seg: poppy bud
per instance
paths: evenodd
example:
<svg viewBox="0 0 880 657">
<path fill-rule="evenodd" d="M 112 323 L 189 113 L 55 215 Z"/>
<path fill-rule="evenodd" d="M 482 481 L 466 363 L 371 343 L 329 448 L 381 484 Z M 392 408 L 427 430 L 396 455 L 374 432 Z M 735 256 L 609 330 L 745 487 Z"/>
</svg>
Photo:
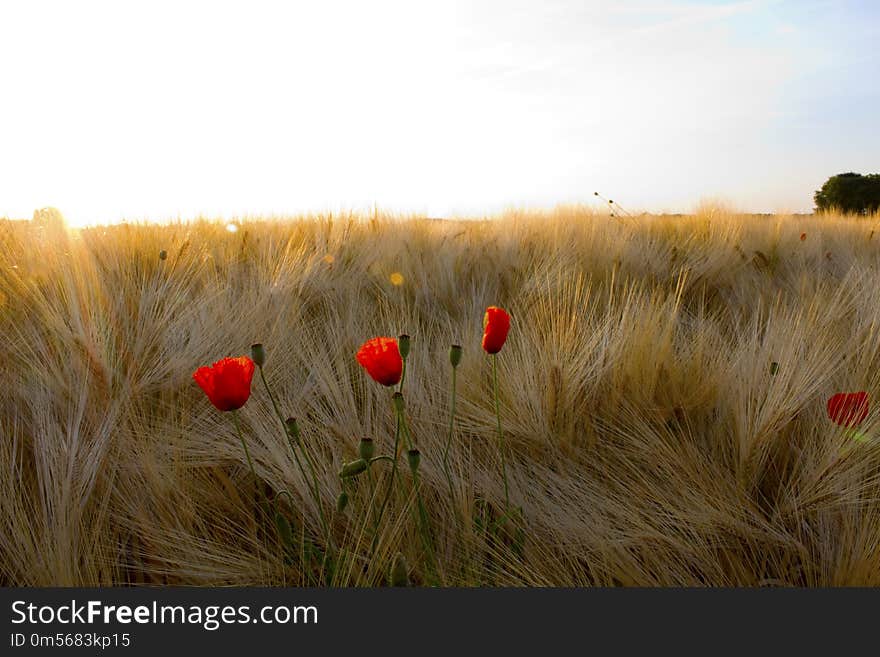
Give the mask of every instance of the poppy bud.
<svg viewBox="0 0 880 657">
<path fill-rule="evenodd" d="M 416 473 L 419 467 L 420 459 L 420 451 L 417 449 L 412 449 L 407 451 L 407 457 L 410 468 L 414 475 Z"/>
<path fill-rule="evenodd" d="M 288 435 L 295 440 L 299 440 L 300 436 L 300 432 L 296 418 L 290 417 L 285 420 L 285 425 Z"/>
<path fill-rule="evenodd" d="M 343 490 L 340 493 L 337 498 L 336 508 L 338 513 L 343 513 L 348 504 L 349 498 L 347 492 Z"/>
<path fill-rule="evenodd" d="M 341 478 L 349 478 L 357 476 L 366 470 L 368 465 L 364 459 L 358 459 L 344 465 L 339 474 Z"/>
<path fill-rule="evenodd" d="M 398 343 L 399 351 L 401 356 L 404 360 L 407 358 L 410 351 L 410 336 L 406 334 L 401 334 L 398 338 Z"/>
<path fill-rule="evenodd" d="M 403 413 L 405 408 L 404 397 L 400 391 L 394 393 L 392 398 L 396 409 L 399 413 Z"/>
<path fill-rule="evenodd" d="M 261 343 L 251 345 L 251 357 L 254 362 L 257 366 L 262 368 L 266 360 L 266 356 L 264 348 Z"/>
<path fill-rule="evenodd" d="M 482 346 L 485 351 L 490 354 L 495 354 L 499 352 L 506 341 L 510 326 L 510 317 L 508 313 L 501 308 L 495 306 L 491 306 L 486 309 L 483 321 L 484 334 L 483 335 Z"/>
<path fill-rule="evenodd" d="M 167 256 L 167 252 L 164 250 L 160 250 L 159 255 L 159 259 L 162 261 L 166 260 Z"/>
<path fill-rule="evenodd" d="M 359 446 L 359 454 L 361 458 L 368 462 L 372 459 L 375 451 L 375 446 L 372 438 L 366 437 L 361 439 Z"/>
<path fill-rule="evenodd" d="M 390 573 L 390 580 L 391 586 L 398 587 L 405 587 L 410 585 L 406 561 L 402 554 L 398 552 L 395 556 Z"/>
<path fill-rule="evenodd" d="M 450 361 L 453 368 L 457 367 L 461 361 L 462 355 L 462 347 L 459 345 L 452 345 L 450 349 Z"/>
</svg>

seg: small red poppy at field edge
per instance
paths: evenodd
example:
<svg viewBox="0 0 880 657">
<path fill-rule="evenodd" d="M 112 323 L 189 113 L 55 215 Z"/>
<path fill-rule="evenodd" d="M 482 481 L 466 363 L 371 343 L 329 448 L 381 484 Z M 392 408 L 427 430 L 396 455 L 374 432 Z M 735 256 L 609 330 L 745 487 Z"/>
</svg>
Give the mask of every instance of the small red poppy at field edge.
<svg viewBox="0 0 880 657">
<path fill-rule="evenodd" d="M 829 418 L 837 424 L 842 426 L 851 427 L 855 427 L 862 423 L 867 416 L 869 411 L 869 401 L 867 392 L 862 391 L 851 393 L 838 393 L 829 398 L 827 405 L 827 410 Z"/>
<path fill-rule="evenodd" d="M 489 306 L 485 312 L 483 325 L 484 331 L 482 342 L 482 347 L 488 354 L 495 354 L 499 352 L 505 343 L 508 333 L 510 325 L 510 317 L 506 311 L 499 307 L 493 306 Z"/>
<path fill-rule="evenodd" d="M 801 233 L 800 235 L 800 239 L 801 241 L 805 241 L 807 237 L 807 234 L 805 233 Z"/>
<path fill-rule="evenodd" d="M 224 358 L 214 363 L 210 367 L 204 366 L 197 369 L 193 374 L 193 379 L 205 393 L 213 405 L 220 411 L 233 411 L 242 407 L 249 398 L 251 390 L 251 383 L 255 367 L 254 363 L 247 355 L 236 358 Z"/>
<path fill-rule="evenodd" d="M 376 337 L 367 341 L 361 346 L 356 355 L 358 362 L 376 382 L 389 387 L 398 384 L 402 375 L 403 362 L 396 339 L 388 337 Z"/>
</svg>

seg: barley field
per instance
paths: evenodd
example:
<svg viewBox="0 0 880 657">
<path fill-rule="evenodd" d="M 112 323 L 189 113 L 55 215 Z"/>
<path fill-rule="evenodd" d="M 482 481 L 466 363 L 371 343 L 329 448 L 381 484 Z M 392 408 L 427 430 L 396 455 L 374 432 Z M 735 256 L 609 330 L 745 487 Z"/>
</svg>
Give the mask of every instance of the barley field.
<svg viewBox="0 0 880 657">
<path fill-rule="evenodd" d="M 740 215 L 715 207 L 687 216 L 615 217 L 572 206 L 542 213 L 512 212 L 488 220 L 446 221 L 377 215 L 273 218 L 226 223 L 127 224 L 73 230 L 56 221 L 0 222 L 0 585 L 261 585 L 378 586 L 400 569 L 413 586 L 822 586 L 880 584 L 880 420 L 874 405 L 858 432 L 830 421 L 825 402 L 838 391 L 880 392 L 880 217 Z M 392 472 L 387 461 L 346 482 L 349 506 L 337 513 L 341 466 L 357 457 L 359 439 L 372 436 L 378 454 L 391 452 L 396 427 L 390 391 L 369 379 L 354 358 L 369 337 L 405 334 L 412 336 L 403 391 L 412 439 L 420 451 L 421 518 L 404 456 L 381 523 L 374 513 Z M 295 417 L 315 464 L 319 506 L 258 376 L 239 418 L 258 480 L 254 480 L 230 415 L 213 408 L 191 377 L 196 368 L 227 356 L 246 355 L 257 341 L 266 346 L 265 374 L 283 414 Z M 501 305 L 511 314 L 510 337 L 497 357 L 499 402 L 512 504 L 521 511 L 517 523 L 495 523 L 504 504 L 490 357 L 480 347 L 484 310 Z M 447 480 L 441 463 L 450 423 L 450 344 L 463 346 Z M 264 500 L 289 521 L 291 536 L 283 538 Z"/>
</svg>

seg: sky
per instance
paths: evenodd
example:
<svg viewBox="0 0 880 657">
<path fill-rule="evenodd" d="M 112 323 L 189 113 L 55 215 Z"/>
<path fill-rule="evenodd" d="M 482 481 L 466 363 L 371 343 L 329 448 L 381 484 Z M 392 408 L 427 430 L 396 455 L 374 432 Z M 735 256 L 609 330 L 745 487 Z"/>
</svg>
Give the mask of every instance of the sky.
<svg viewBox="0 0 880 657">
<path fill-rule="evenodd" d="M 295 214 L 305 212 L 380 209 L 433 216 L 484 215 L 510 208 L 550 207 L 562 203 L 598 204 L 595 190 L 631 211 L 687 212 L 706 199 L 721 200 L 745 212 L 811 211 L 813 191 L 829 176 L 843 171 L 880 172 L 880 54 L 880 3 L 873 0 L 623 0 L 347 1 L 265 2 L 186 1 L 117 2 L 31 0 L 0 3 L 0 217 L 29 218 L 37 207 L 56 206 L 73 225 L 131 220 Z"/>
</svg>

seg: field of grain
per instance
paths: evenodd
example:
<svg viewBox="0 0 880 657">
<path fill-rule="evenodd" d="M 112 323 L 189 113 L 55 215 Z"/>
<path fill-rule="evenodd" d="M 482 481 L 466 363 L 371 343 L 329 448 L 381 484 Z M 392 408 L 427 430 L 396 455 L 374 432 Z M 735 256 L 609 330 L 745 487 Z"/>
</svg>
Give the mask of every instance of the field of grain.
<svg viewBox="0 0 880 657">
<path fill-rule="evenodd" d="M 219 222 L 164 225 L 121 225 L 74 230 L 54 222 L 0 222 L 0 585 L 384 585 L 400 552 L 412 583 L 449 586 L 732 585 L 880 585 L 880 417 L 873 405 L 857 439 L 825 414 L 828 396 L 844 390 L 880 394 L 880 217 L 746 216 L 709 208 L 693 216 L 608 217 L 576 207 L 545 213 L 511 213 L 485 221 L 434 221 L 418 218 L 326 216 L 239 222 L 235 233 Z M 389 453 L 395 428 L 389 391 L 366 377 L 353 355 L 367 337 L 412 335 L 404 392 L 413 438 L 421 452 L 421 486 L 435 554 L 424 547 L 406 464 L 379 528 L 370 520 L 371 487 L 365 478 L 354 479 L 347 509 L 335 514 L 341 464 L 355 458 L 359 438 L 373 436 L 379 452 Z M 223 357 L 247 354 L 255 341 L 266 347 L 265 373 L 285 414 L 295 417 L 316 460 L 320 499 L 332 526 L 333 556 L 327 559 L 319 514 L 259 379 L 240 415 L 262 490 L 291 521 L 294 547 L 284 547 L 274 524 L 261 514 L 251 474 L 230 416 L 214 409 L 192 380 L 194 369 Z M 494 303 L 512 315 L 510 337 L 498 357 L 501 418 L 506 441 L 511 503 L 522 508 L 521 536 L 487 533 L 481 523 L 503 504 L 490 359 L 480 348 L 484 308 Z M 451 494 L 439 458 L 448 435 L 451 343 L 464 345 L 450 457 L 454 488 Z M 384 488 L 390 468 L 376 463 L 373 484 Z"/>
</svg>

